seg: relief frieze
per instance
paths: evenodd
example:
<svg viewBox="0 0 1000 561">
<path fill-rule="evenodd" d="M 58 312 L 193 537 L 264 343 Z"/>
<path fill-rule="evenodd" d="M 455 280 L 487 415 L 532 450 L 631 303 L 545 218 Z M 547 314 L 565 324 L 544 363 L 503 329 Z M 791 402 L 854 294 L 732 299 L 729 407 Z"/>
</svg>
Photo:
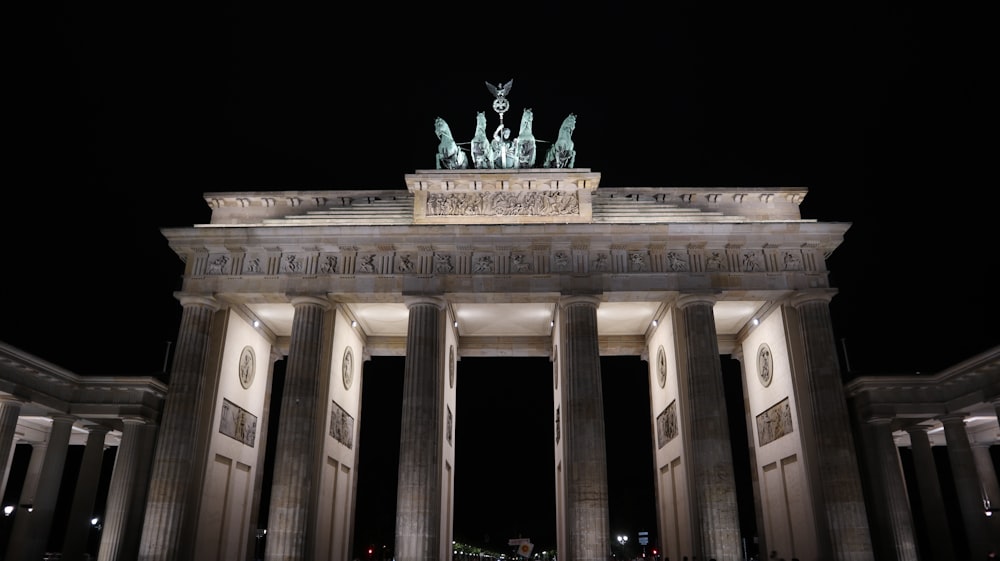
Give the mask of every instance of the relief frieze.
<svg viewBox="0 0 1000 561">
<path fill-rule="evenodd" d="M 425 210 L 428 216 L 559 216 L 580 214 L 580 203 L 576 192 L 552 190 L 550 191 L 524 191 L 520 192 L 498 191 L 462 193 L 429 193 Z"/>
</svg>

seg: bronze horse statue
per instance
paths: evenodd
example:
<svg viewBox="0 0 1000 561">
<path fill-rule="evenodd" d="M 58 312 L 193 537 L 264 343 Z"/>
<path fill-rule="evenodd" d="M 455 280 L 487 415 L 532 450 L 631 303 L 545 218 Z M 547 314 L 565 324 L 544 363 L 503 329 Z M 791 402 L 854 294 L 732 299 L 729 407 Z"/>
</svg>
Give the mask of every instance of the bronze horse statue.
<svg viewBox="0 0 1000 561">
<path fill-rule="evenodd" d="M 532 131 L 533 117 L 533 113 L 531 109 L 524 109 L 522 116 L 521 125 L 518 137 L 515 141 L 515 168 L 530 168 L 534 166 L 536 159 L 536 140 Z"/>
<path fill-rule="evenodd" d="M 443 118 L 439 117 L 435 121 L 435 133 L 439 140 L 438 151 L 436 155 L 436 169 L 466 169 L 468 166 L 468 159 L 466 155 L 455 141 L 449 126 Z"/>
<path fill-rule="evenodd" d="M 570 168 L 574 167 L 576 151 L 571 137 L 576 125 L 576 118 L 575 114 L 569 114 L 564 120 L 560 128 L 557 140 L 549 149 L 544 162 L 543 167 L 548 168 Z"/>
<path fill-rule="evenodd" d="M 472 158 L 473 166 L 478 169 L 486 169 L 494 167 L 494 152 L 490 140 L 486 134 L 486 130 L 487 120 L 484 112 L 477 113 L 475 134 L 470 144 L 470 151 Z"/>
</svg>

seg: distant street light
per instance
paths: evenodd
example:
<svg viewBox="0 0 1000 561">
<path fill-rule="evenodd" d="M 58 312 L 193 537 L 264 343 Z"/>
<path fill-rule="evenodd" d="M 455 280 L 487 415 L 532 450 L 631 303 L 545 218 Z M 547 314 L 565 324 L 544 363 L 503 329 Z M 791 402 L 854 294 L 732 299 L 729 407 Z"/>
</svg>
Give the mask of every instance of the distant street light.
<svg viewBox="0 0 1000 561">
<path fill-rule="evenodd" d="M 622 548 L 622 555 L 623 559 L 627 559 L 626 549 L 626 545 L 629 539 L 627 535 L 618 535 L 617 540 Z"/>
</svg>

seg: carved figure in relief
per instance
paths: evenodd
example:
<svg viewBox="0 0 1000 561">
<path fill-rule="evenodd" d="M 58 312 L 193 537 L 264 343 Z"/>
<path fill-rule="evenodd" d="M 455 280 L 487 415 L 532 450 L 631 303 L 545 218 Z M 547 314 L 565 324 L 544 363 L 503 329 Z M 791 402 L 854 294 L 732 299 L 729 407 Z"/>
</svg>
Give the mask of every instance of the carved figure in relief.
<svg viewBox="0 0 1000 561">
<path fill-rule="evenodd" d="M 470 154 L 471 152 L 474 167 L 478 169 L 488 169 L 494 167 L 494 156 L 493 147 L 486 133 L 487 120 L 484 112 L 477 112 L 475 133 L 470 145 Z"/>
<path fill-rule="evenodd" d="M 250 273 L 258 273 L 262 272 L 261 270 L 260 257 L 254 257 L 246 262 L 245 268 L 245 272 Z"/>
<path fill-rule="evenodd" d="M 608 270 L 609 258 L 607 254 L 602 254 L 598 255 L 592 262 L 592 266 L 593 270 L 598 271 L 604 271 Z"/>
<path fill-rule="evenodd" d="M 493 272 L 494 263 L 492 257 L 488 256 L 480 256 L 476 261 L 474 267 L 474 272 L 485 273 Z"/>
<path fill-rule="evenodd" d="M 301 271 L 302 267 L 302 263 L 298 261 L 296 255 L 286 255 L 283 264 L 283 271 L 288 272 L 297 272 Z"/>
<path fill-rule="evenodd" d="M 468 166 L 468 160 L 465 154 L 456 142 L 446 121 L 439 116 L 435 121 L 435 133 L 439 140 L 438 151 L 436 155 L 436 169 L 466 169 Z"/>
<path fill-rule="evenodd" d="M 371 273 L 375 272 L 374 255 L 362 256 L 359 267 L 361 272 L 367 273 Z"/>
<path fill-rule="evenodd" d="M 435 271 L 439 273 L 450 273 L 453 271 L 453 267 L 450 255 L 441 255 L 437 254 L 434 255 L 435 267 Z"/>
<path fill-rule="evenodd" d="M 336 273 L 338 265 L 338 260 L 337 256 L 331 255 L 327 255 L 324 262 L 320 268 L 321 272 L 327 274 L 332 273 Z"/>
<path fill-rule="evenodd" d="M 743 254 L 743 258 L 742 262 L 744 271 L 749 272 L 753 272 L 759 270 L 760 266 L 758 262 L 756 252 L 752 251 L 748 251 Z"/>
<path fill-rule="evenodd" d="M 723 270 L 723 261 L 722 256 L 720 252 L 714 251 L 709 256 L 706 261 L 706 271 L 718 271 Z"/>
<path fill-rule="evenodd" d="M 557 270 L 564 270 L 568 269 L 569 265 L 569 257 L 566 253 L 562 252 L 557 252 L 553 257 L 554 265 Z"/>
<path fill-rule="evenodd" d="M 399 262 L 397 267 L 400 272 L 412 272 L 414 269 L 414 264 L 411 259 L 410 255 L 404 255 L 399 257 Z"/>
<path fill-rule="evenodd" d="M 644 271 L 646 266 L 645 260 L 645 256 L 640 253 L 633 253 L 629 255 L 632 271 Z"/>
<path fill-rule="evenodd" d="M 802 270 L 802 264 L 800 259 L 798 255 L 792 252 L 785 252 L 783 257 L 784 265 L 784 270 Z"/>
<path fill-rule="evenodd" d="M 228 271 L 227 266 L 229 261 L 229 257 L 225 255 L 222 255 L 217 258 L 209 263 L 208 268 L 208 274 L 226 274 Z"/>
<path fill-rule="evenodd" d="M 576 125 L 576 116 L 571 114 L 564 119 L 560 128 L 556 142 L 548 150 L 543 167 L 548 168 L 570 168 L 574 167 L 576 153 L 572 139 L 572 134 Z"/>
<path fill-rule="evenodd" d="M 516 254 L 512 256 L 512 262 L 513 268 L 515 272 L 529 272 L 531 269 L 531 264 L 527 260 L 524 254 Z"/>
<path fill-rule="evenodd" d="M 686 258 L 681 254 L 677 252 L 668 252 L 667 256 L 669 267 L 671 271 L 688 271 L 688 264 Z"/>
</svg>

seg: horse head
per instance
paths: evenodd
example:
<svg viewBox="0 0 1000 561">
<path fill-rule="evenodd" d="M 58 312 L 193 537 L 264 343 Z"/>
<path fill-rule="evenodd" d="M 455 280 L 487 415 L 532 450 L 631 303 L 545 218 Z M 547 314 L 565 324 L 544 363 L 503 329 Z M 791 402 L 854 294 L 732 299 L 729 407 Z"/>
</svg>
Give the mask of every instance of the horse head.
<svg viewBox="0 0 1000 561">
<path fill-rule="evenodd" d="M 532 109 L 525 108 L 523 112 L 521 122 L 520 134 L 526 134 L 530 135 L 532 131 L 533 114 Z"/>
<path fill-rule="evenodd" d="M 476 132 L 477 134 L 481 132 L 485 134 L 487 123 L 485 112 L 479 111 L 481 112 L 477 112 L 476 121 Z"/>
</svg>

